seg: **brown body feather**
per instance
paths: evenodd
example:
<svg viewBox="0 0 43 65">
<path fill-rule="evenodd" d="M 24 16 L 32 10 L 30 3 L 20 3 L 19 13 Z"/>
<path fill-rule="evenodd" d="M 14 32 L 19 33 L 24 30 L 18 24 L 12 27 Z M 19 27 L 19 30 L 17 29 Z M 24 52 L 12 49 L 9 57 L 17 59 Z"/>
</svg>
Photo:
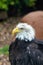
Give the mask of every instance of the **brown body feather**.
<svg viewBox="0 0 43 65">
<path fill-rule="evenodd" d="M 34 29 L 35 27 L 36 33 L 36 38 L 42 40 L 43 40 L 43 11 L 37 11 L 29 13 L 22 18 L 21 21 L 29 24 L 33 26 Z"/>
</svg>

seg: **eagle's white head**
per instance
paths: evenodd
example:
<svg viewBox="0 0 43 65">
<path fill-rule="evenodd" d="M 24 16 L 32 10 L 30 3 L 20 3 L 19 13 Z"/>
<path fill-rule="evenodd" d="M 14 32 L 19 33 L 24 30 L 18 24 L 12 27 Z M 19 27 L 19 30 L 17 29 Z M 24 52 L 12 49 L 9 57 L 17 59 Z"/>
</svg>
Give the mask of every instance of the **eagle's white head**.
<svg viewBox="0 0 43 65">
<path fill-rule="evenodd" d="M 27 41 L 29 41 L 27 40 L 32 41 L 35 37 L 35 32 L 34 28 L 30 25 L 29 25 L 26 23 L 20 23 L 16 26 L 17 27 L 13 29 L 12 33 L 13 35 L 16 34 L 16 38 Z"/>
</svg>

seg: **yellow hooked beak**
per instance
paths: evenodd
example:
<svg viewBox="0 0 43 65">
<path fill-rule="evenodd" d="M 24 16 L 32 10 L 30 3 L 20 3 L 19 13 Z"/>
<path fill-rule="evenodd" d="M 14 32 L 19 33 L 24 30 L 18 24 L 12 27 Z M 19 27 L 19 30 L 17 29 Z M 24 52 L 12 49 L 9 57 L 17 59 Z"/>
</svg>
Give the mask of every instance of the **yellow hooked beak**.
<svg viewBox="0 0 43 65">
<path fill-rule="evenodd" d="M 13 37 L 16 33 L 20 32 L 19 28 L 16 27 L 16 28 L 12 30 L 12 33 Z"/>
</svg>

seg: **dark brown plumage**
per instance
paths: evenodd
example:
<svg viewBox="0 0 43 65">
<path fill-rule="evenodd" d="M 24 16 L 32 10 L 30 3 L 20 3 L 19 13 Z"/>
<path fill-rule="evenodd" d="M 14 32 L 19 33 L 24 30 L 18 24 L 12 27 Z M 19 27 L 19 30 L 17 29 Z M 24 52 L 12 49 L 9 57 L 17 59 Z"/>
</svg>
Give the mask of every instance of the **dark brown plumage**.
<svg viewBox="0 0 43 65">
<path fill-rule="evenodd" d="M 40 44 L 38 43 L 39 41 L 34 40 L 30 42 L 29 41 L 27 42 L 24 40 L 21 41 L 21 40 L 16 39 L 15 42 L 12 42 L 9 48 L 9 59 L 11 63 L 11 65 L 43 65 L 43 44 Z M 40 43 L 41 43 L 41 42 L 40 41 Z"/>
</svg>

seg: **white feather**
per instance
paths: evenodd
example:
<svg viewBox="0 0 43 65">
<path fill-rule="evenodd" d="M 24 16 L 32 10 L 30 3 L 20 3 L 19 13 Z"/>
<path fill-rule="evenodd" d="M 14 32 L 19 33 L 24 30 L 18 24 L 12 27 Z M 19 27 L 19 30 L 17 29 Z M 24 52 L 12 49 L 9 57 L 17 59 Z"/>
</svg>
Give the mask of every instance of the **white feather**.
<svg viewBox="0 0 43 65">
<path fill-rule="evenodd" d="M 25 23 L 20 23 L 16 26 L 19 28 L 23 28 L 24 30 L 16 35 L 16 38 L 27 41 L 29 41 L 27 40 L 32 41 L 35 37 L 35 31 L 33 27 L 32 26 Z"/>
</svg>

